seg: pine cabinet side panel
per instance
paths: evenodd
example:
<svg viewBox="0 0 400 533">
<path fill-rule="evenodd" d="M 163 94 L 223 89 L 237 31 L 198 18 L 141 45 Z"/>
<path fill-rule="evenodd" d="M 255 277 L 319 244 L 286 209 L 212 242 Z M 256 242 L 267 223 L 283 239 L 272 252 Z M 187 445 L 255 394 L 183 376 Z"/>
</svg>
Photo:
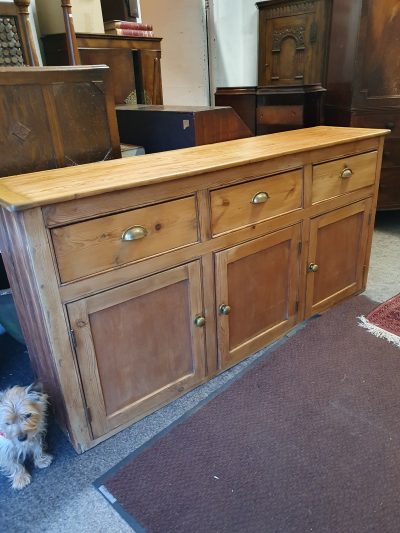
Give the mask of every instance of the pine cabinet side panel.
<svg viewBox="0 0 400 533">
<path fill-rule="evenodd" d="M 81 452 L 88 448 L 92 437 L 88 429 L 79 377 L 68 333 L 67 324 L 59 294 L 53 261 L 43 220 L 41 210 L 37 208 L 18 214 L 2 210 L 3 225 L 2 230 L 2 248 L 6 268 L 32 365 L 36 374 L 44 383 L 61 424 L 68 432 L 76 451 Z"/>
</svg>

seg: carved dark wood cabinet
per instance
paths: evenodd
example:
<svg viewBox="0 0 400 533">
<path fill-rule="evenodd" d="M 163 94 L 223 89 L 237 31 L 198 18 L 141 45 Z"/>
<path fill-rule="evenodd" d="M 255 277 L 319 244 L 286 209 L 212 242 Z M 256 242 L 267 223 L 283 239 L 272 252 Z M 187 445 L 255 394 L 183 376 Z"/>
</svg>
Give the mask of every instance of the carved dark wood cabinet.
<svg viewBox="0 0 400 533">
<path fill-rule="evenodd" d="M 262 86 L 277 85 L 305 85 L 321 83 L 324 77 L 327 32 L 329 25 L 330 2 L 326 0 L 303 0 L 299 1 L 285 0 L 266 0 L 256 4 L 259 10 L 258 77 L 258 85 Z"/>
<path fill-rule="evenodd" d="M 382 127 L 390 129 L 391 133 L 386 142 L 383 158 L 380 188 L 378 198 L 378 209 L 400 209 L 400 42 L 399 38 L 400 18 L 400 5 L 398 0 L 386 0 L 382 3 L 371 0 L 334 0 L 332 14 L 327 81 L 327 91 L 325 111 L 326 124 L 362 127 Z"/>
</svg>

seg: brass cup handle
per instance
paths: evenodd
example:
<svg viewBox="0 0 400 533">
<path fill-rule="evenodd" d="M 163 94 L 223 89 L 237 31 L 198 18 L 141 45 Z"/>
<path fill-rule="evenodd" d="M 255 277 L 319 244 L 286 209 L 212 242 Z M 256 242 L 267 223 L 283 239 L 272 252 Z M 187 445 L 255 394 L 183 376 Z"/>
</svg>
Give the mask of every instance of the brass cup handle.
<svg viewBox="0 0 400 533">
<path fill-rule="evenodd" d="M 231 307 L 230 306 L 226 304 L 223 304 L 219 306 L 219 313 L 222 315 L 229 315 L 231 311 Z"/>
<path fill-rule="evenodd" d="M 319 268 L 319 266 L 318 265 L 314 263 L 310 263 L 308 266 L 308 271 L 311 272 L 317 272 Z"/>
<path fill-rule="evenodd" d="M 257 192 L 253 197 L 251 201 L 252 204 L 259 204 L 267 202 L 267 200 L 271 197 L 265 192 Z"/>
<path fill-rule="evenodd" d="M 340 177 L 344 179 L 349 178 L 353 175 L 353 171 L 349 168 L 345 168 L 342 172 Z"/>
<path fill-rule="evenodd" d="M 203 327 L 205 325 L 206 321 L 205 317 L 201 315 L 199 315 L 195 317 L 194 322 L 195 326 L 198 327 Z"/>
<path fill-rule="evenodd" d="M 141 239 L 147 236 L 148 232 L 147 229 L 142 226 L 138 225 L 136 225 L 129 228 L 128 228 L 122 233 L 121 240 L 126 241 L 132 241 Z"/>
</svg>

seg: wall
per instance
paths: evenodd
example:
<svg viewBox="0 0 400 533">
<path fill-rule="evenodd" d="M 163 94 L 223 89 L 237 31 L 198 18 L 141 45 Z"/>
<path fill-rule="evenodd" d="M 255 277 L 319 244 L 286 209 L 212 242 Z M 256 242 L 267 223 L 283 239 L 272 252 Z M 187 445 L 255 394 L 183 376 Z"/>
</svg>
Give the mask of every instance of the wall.
<svg viewBox="0 0 400 533">
<path fill-rule="evenodd" d="M 75 31 L 85 33 L 104 33 L 104 28 L 100 0 L 71 0 L 72 9 Z M 61 4 L 60 0 L 36 0 L 36 6 L 39 23 L 39 30 L 41 35 L 60 33 L 64 33 L 65 29 Z"/>
<path fill-rule="evenodd" d="M 165 104 L 173 104 L 208 105 L 213 102 L 213 97 L 216 87 L 231 86 L 257 86 L 257 62 L 258 10 L 253 0 L 169 0 L 141 0 L 142 21 L 153 24 L 156 35 L 163 37 L 162 46 L 162 75 Z M 209 51 L 207 51 L 206 18 L 207 5 Z M 210 69 L 208 69 L 207 54 L 209 54 Z"/>
<path fill-rule="evenodd" d="M 257 86 L 257 50 L 258 28 L 258 10 L 255 4 L 255 0 L 230 0 L 226 1 L 216 0 L 210 0 L 210 16 L 209 25 L 210 47 L 211 78 L 213 87 L 236 86 Z"/>
<path fill-rule="evenodd" d="M 161 45 L 162 53 L 161 65 L 164 105 L 209 105 L 209 98 L 206 33 L 204 0 L 141 0 L 141 18 L 144 23 L 153 24 L 155 35 L 163 38 Z"/>
</svg>

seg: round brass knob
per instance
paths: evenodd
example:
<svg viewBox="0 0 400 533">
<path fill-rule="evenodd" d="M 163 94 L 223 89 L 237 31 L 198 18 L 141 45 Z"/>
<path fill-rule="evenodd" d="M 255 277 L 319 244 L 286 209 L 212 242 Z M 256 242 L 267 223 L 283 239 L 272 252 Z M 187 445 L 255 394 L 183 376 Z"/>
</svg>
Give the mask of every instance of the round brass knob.
<svg viewBox="0 0 400 533">
<path fill-rule="evenodd" d="M 349 178 L 353 175 L 353 171 L 349 168 L 345 168 L 342 172 L 341 174 L 341 178 L 345 178 L 343 179 Z"/>
<path fill-rule="evenodd" d="M 314 263 L 310 263 L 308 267 L 308 271 L 311 272 L 317 272 L 319 268 L 319 266 L 318 265 Z"/>
<path fill-rule="evenodd" d="M 269 198 L 269 197 L 268 193 L 264 192 L 258 192 L 258 193 L 254 195 L 251 201 L 252 204 L 258 204 L 265 203 Z"/>
<path fill-rule="evenodd" d="M 129 228 L 125 230 L 122 234 L 121 239 L 124 241 L 129 241 L 138 240 L 143 238 L 147 236 L 147 229 L 141 226 L 137 225 Z"/>
<path fill-rule="evenodd" d="M 222 315 L 229 315 L 231 311 L 231 307 L 230 306 L 226 304 L 223 304 L 219 306 L 219 313 Z"/>
<path fill-rule="evenodd" d="M 198 327 L 203 327 L 205 325 L 206 321 L 205 317 L 201 315 L 199 315 L 195 317 L 194 322 L 195 326 Z"/>
</svg>

